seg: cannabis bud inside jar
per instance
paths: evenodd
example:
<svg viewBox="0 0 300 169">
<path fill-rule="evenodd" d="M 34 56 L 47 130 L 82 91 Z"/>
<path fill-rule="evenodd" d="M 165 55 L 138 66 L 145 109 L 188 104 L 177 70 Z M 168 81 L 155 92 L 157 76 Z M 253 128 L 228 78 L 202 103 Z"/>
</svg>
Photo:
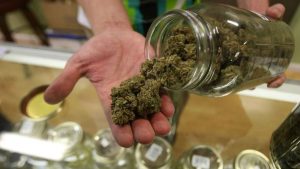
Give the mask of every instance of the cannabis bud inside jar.
<svg viewBox="0 0 300 169">
<path fill-rule="evenodd" d="M 119 87 L 112 89 L 112 118 L 114 123 L 119 124 L 125 124 L 139 117 L 145 117 L 160 110 L 160 100 L 159 91 L 164 88 L 176 90 L 186 90 L 197 94 L 209 96 L 222 96 L 245 89 L 254 87 L 270 80 L 285 71 L 289 64 L 294 50 L 294 39 L 288 25 L 281 21 L 272 20 L 252 12 L 221 4 L 202 4 L 186 10 L 173 10 L 156 19 L 151 26 L 147 35 L 145 52 L 148 59 L 141 67 L 141 74 L 123 82 Z"/>
</svg>

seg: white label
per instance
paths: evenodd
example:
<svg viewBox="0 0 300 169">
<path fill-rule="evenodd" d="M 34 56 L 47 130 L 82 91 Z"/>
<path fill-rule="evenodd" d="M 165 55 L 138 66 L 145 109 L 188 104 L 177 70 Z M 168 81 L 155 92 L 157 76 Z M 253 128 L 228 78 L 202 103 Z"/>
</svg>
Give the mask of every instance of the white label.
<svg viewBox="0 0 300 169">
<path fill-rule="evenodd" d="M 198 155 L 194 155 L 192 158 L 192 166 L 198 169 L 209 169 L 210 167 L 210 160 L 209 158 Z"/>
<path fill-rule="evenodd" d="M 162 153 L 163 150 L 162 147 L 156 144 L 152 144 L 146 153 L 145 156 L 147 159 L 153 162 L 155 162 Z"/>
<path fill-rule="evenodd" d="M 102 140 L 101 138 L 101 143 L 100 144 L 105 148 L 110 144 L 108 140 L 104 138 Z"/>
</svg>

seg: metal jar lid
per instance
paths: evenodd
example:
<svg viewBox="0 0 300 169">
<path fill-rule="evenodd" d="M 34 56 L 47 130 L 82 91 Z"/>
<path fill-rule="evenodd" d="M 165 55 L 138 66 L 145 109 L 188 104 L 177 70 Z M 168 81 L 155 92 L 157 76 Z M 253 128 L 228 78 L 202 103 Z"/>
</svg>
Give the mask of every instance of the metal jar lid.
<svg viewBox="0 0 300 169">
<path fill-rule="evenodd" d="M 189 168 L 194 169 L 200 169 L 198 168 L 205 169 L 222 169 L 223 167 L 223 161 L 220 155 L 213 147 L 205 145 L 199 145 L 194 147 L 184 156 L 186 156 Z"/>
<path fill-rule="evenodd" d="M 158 169 L 169 168 L 172 162 L 172 157 L 173 157 L 172 153 L 172 148 L 169 142 L 168 142 L 164 139 L 160 137 L 155 137 L 152 143 L 150 144 L 138 144 L 135 151 L 135 156 L 137 164 L 138 169 L 154 168 Z"/>
<path fill-rule="evenodd" d="M 34 88 L 24 97 L 23 98 L 20 104 L 20 108 L 23 115 L 33 120 L 40 121 L 48 120 L 49 119 L 53 117 L 62 110 L 62 107 L 64 103 L 63 101 L 59 103 L 52 105 L 45 102 L 44 97 L 44 93 L 49 85 L 43 85 Z"/>
<path fill-rule="evenodd" d="M 269 160 L 264 154 L 258 151 L 254 150 L 244 150 L 238 154 L 234 161 L 234 168 L 237 169 L 271 169 L 270 165 Z"/>
</svg>

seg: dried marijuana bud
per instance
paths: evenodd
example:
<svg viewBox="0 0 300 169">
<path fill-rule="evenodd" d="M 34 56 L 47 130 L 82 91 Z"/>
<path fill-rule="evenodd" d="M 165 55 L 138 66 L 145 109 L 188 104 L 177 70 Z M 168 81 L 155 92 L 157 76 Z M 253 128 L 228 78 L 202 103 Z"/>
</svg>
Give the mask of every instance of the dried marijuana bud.
<svg viewBox="0 0 300 169">
<path fill-rule="evenodd" d="M 189 81 L 190 75 L 195 63 L 196 57 L 196 46 L 194 37 L 191 30 L 186 27 L 180 27 L 174 29 L 167 41 L 167 45 L 165 48 L 163 56 L 152 60 L 148 60 L 143 63 L 140 70 L 140 75 L 135 76 L 121 83 L 119 87 L 112 89 L 112 119 L 115 124 L 122 125 L 126 124 L 132 121 L 136 118 L 145 118 L 149 115 L 160 111 L 161 102 L 160 91 L 162 87 L 175 88 L 183 85 Z"/>
<path fill-rule="evenodd" d="M 145 85 L 141 87 L 140 91 L 137 95 L 138 104 L 137 109 L 137 114 L 141 116 L 142 117 L 147 117 L 148 114 L 153 114 L 151 113 L 159 112 L 160 110 L 161 101 L 159 93 L 160 88 L 161 84 L 159 81 L 152 79 L 148 79 L 147 81 L 146 79 Z"/>
</svg>

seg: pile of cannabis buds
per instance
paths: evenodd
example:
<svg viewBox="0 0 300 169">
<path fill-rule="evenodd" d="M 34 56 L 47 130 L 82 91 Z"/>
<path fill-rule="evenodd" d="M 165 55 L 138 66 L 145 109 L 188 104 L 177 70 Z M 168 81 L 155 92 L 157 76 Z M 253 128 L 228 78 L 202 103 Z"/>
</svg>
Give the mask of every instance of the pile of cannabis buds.
<svg viewBox="0 0 300 169">
<path fill-rule="evenodd" d="M 189 80 L 190 74 L 194 66 L 196 58 L 196 42 L 191 30 L 186 27 L 183 27 L 174 29 L 168 38 L 167 41 L 168 46 L 165 48 L 163 56 L 146 61 L 141 65 L 140 74 L 122 82 L 119 87 L 112 89 L 112 119 L 115 124 L 122 125 L 126 124 L 138 117 L 144 118 L 151 114 L 160 111 L 161 102 L 160 93 L 160 89 L 163 87 L 171 88 L 180 85 L 184 84 Z"/>
</svg>

